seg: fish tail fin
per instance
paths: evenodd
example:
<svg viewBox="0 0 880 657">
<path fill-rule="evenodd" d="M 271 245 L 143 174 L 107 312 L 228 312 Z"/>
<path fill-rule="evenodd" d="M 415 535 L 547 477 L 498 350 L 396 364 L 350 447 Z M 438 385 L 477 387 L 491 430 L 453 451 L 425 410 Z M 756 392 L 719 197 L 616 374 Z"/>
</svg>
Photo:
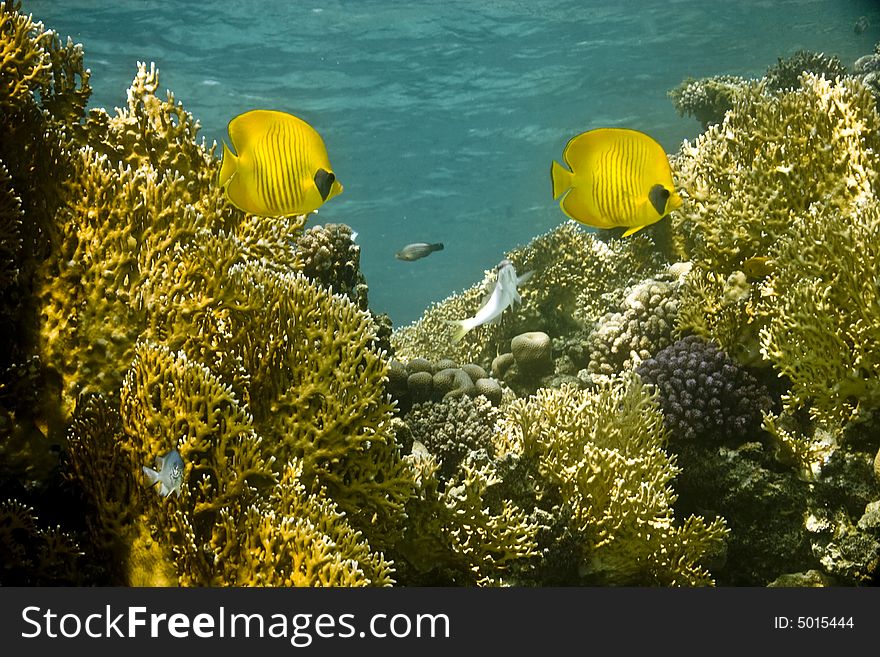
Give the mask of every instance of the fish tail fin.
<svg viewBox="0 0 880 657">
<path fill-rule="evenodd" d="M 473 324 L 468 320 L 447 320 L 448 324 L 456 326 L 455 330 L 452 337 L 452 343 L 455 344 L 459 342 L 464 336 L 468 332 L 473 328 Z"/>
<path fill-rule="evenodd" d="M 573 173 L 555 161 L 552 161 L 551 168 L 552 194 L 554 199 L 558 199 L 565 191 L 572 187 L 572 179 Z"/>
<path fill-rule="evenodd" d="M 237 169 L 238 163 L 238 159 L 234 153 L 229 148 L 225 142 L 223 144 L 223 152 L 222 163 L 219 175 L 218 182 L 220 187 L 224 188 Z"/>
<path fill-rule="evenodd" d="M 442 250 L 444 249 L 444 244 L 442 243 L 433 243 L 429 245 L 431 249 L 432 252 Z"/>
<path fill-rule="evenodd" d="M 159 480 L 159 472 L 150 468 L 146 466 L 142 466 L 143 471 L 149 483 L 148 486 L 154 486 Z"/>
</svg>

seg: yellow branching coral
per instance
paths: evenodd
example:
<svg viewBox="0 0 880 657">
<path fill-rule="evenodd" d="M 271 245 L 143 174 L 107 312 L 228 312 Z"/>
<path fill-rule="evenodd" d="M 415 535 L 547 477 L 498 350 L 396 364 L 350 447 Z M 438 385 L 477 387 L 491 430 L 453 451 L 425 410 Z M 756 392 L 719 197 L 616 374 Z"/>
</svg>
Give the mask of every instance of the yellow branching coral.
<svg viewBox="0 0 880 657">
<path fill-rule="evenodd" d="M 671 483 L 678 472 L 673 460 L 664 450 L 663 418 L 653 395 L 633 376 L 628 380 L 615 380 L 602 385 L 595 391 L 582 391 L 567 385 L 557 389 L 539 389 L 536 395 L 511 403 L 497 438 L 499 450 L 535 462 L 537 471 L 535 478 L 539 499 L 555 500 L 555 514 L 567 517 L 571 534 L 581 549 L 579 572 L 583 583 L 626 585 L 706 585 L 714 580 L 699 562 L 720 550 L 727 530 L 721 518 L 708 523 L 692 515 L 682 525 L 675 522 L 672 506 L 676 499 Z"/>
<path fill-rule="evenodd" d="M 871 92 L 856 78 L 839 78 L 834 81 L 804 73 L 797 88 L 770 92 L 763 83 L 747 85 L 722 123 L 712 127 L 692 145 L 685 144 L 675 163 L 687 197 L 676 218 L 679 248 L 694 261 L 682 298 L 679 327 L 715 339 L 730 353 L 748 361 L 760 354 L 793 383 L 781 417 L 768 416 L 766 426 L 782 441 L 803 471 L 814 473 L 847 423 L 880 406 L 876 385 L 878 341 L 877 198 L 880 175 L 876 154 L 880 151 L 880 118 Z M 792 414 L 805 407 L 816 424 L 812 437 L 802 437 Z"/>
<path fill-rule="evenodd" d="M 762 352 L 793 385 L 784 399 L 787 413 L 805 407 L 824 431 L 835 431 L 849 422 L 864 419 L 880 406 L 880 201 L 874 196 L 847 209 L 823 208 L 809 212 L 793 226 L 793 238 L 780 249 L 777 270 L 765 286 L 771 292 L 769 319 L 760 336 Z"/>
<path fill-rule="evenodd" d="M 68 39 L 65 45 L 53 30 L 46 30 L 41 22 L 35 22 L 31 16 L 26 16 L 20 12 L 21 3 L 8 1 L 0 3 L 0 107 L 5 112 L 15 113 L 34 103 L 34 91 L 39 94 L 42 105 L 54 119 L 67 123 L 81 119 L 90 93 L 88 70 L 84 68 L 82 47 Z"/>
<path fill-rule="evenodd" d="M 117 415 L 98 396 L 80 406 L 71 431 L 72 478 L 86 491 L 94 509 L 93 531 L 121 570 L 115 577 L 128 584 L 235 585 L 386 585 L 391 583 L 391 565 L 373 550 L 321 490 L 309 493 L 301 480 L 302 462 L 292 459 L 278 476 L 273 469 L 274 455 L 254 429 L 251 417 L 227 387 L 201 365 L 156 344 L 140 343 L 122 387 L 121 413 Z M 181 494 L 163 498 L 145 486 L 140 469 L 176 447 L 185 464 Z"/>
<path fill-rule="evenodd" d="M 406 534 L 396 547 L 418 572 L 439 571 L 441 577 L 463 585 L 504 585 L 517 583 L 519 575 L 528 571 L 539 554 L 537 539 L 540 524 L 511 500 L 500 497 L 492 490 L 502 483 L 496 467 L 492 462 L 466 462 L 461 465 L 455 476 L 443 488 L 437 476 L 439 465 L 435 457 L 422 450 L 415 450 L 408 458 L 416 474 L 416 492 L 407 505 L 408 521 Z"/>
<path fill-rule="evenodd" d="M 794 219 L 816 204 L 841 208 L 871 193 L 876 180 L 874 159 L 880 145 L 880 123 L 871 94 L 858 80 L 847 78 L 831 81 L 805 73 L 798 89 L 776 93 L 767 93 L 760 84 L 744 89 L 722 123 L 710 127 L 694 144 L 685 143 L 675 161 L 678 179 L 685 192 L 684 203 L 673 219 L 680 250 L 698 266 L 726 275 L 742 268 L 743 262 L 754 257 L 772 256 L 774 244 L 789 234 Z"/>
<path fill-rule="evenodd" d="M 186 465 L 182 496 L 164 501 L 153 494 L 145 504 L 147 517 L 158 528 L 157 538 L 174 537 L 174 557 L 183 585 L 280 585 L 389 584 L 390 566 L 370 549 L 349 526 L 334 504 L 319 494 L 310 500 L 300 479 L 302 464 L 291 460 L 278 482 L 271 467 L 275 457 L 255 431 L 250 416 L 239 404 L 231 390 L 220 383 L 206 368 L 166 349 L 142 344 L 122 389 L 123 427 L 142 462 L 177 447 Z"/>
<path fill-rule="evenodd" d="M 375 326 L 371 317 L 346 297 L 315 285 L 302 274 L 276 274 L 255 263 L 234 267 L 229 273 L 229 286 L 243 292 L 242 306 L 230 313 L 230 331 L 237 351 L 249 376 L 250 404 L 257 430 L 276 446 L 272 449 L 281 463 L 296 457 L 303 460 L 303 479 L 325 486 L 333 499 L 362 527 L 378 523 L 388 531 L 387 523 L 399 524 L 404 501 L 410 496 L 413 479 L 396 446 L 390 429 L 393 407 L 383 388 L 389 365 L 383 353 L 374 350 Z"/>
<path fill-rule="evenodd" d="M 77 155 L 78 176 L 69 189 L 68 200 L 57 216 L 59 235 L 57 249 L 41 268 L 38 294 L 41 300 L 43 354 L 47 364 L 56 368 L 64 378 L 64 403 L 69 408 L 80 393 L 101 391 L 108 394 L 119 387 L 122 373 L 131 361 L 134 343 L 146 325 L 147 306 L 140 302 L 137 291 L 153 277 L 162 274 L 161 259 L 177 243 L 193 238 L 194 230 L 206 220 L 191 207 L 180 202 L 186 191 L 182 178 L 170 176 L 161 177 L 150 167 L 133 169 L 115 165 L 89 148 L 84 148 Z"/>
<path fill-rule="evenodd" d="M 712 126 L 692 144 L 686 142 L 673 162 L 684 191 L 682 208 L 672 217 L 678 252 L 695 264 L 683 299 L 680 328 L 697 332 L 718 342 L 731 353 L 756 353 L 756 337 L 763 324 L 763 315 L 755 310 L 755 301 L 761 297 L 760 283 L 776 264 L 780 248 L 793 237 L 793 226 L 814 207 L 844 208 L 873 194 L 876 178 L 874 155 L 880 148 L 880 121 L 870 92 L 857 80 L 848 77 L 832 81 L 805 73 L 797 89 L 771 92 L 762 83 L 745 84 L 723 122 Z M 750 303 L 726 304 L 717 294 L 727 294 L 724 284 L 732 276 L 747 279 L 748 287 L 741 300 L 751 297 Z M 751 338 L 751 344 L 734 344 L 739 337 Z M 731 312 L 736 304 L 742 312 Z"/>
</svg>

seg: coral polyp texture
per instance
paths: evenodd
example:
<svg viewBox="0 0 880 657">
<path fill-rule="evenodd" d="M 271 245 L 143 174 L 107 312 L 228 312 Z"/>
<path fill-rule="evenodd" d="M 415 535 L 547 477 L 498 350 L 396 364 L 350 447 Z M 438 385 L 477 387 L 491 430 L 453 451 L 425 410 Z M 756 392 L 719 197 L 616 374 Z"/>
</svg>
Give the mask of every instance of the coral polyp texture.
<svg viewBox="0 0 880 657">
<path fill-rule="evenodd" d="M 658 351 L 653 357 L 642 362 L 636 369 L 644 382 L 655 385 L 659 393 L 659 400 L 670 436 L 674 441 L 701 439 L 718 442 L 729 440 L 743 441 L 757 436 L 761 432 L 762 412 L 770 411 L 770 396 L 766 389 L 751 375 L 713 344 L 698 336 L 688 336 Z"/>
</svg>

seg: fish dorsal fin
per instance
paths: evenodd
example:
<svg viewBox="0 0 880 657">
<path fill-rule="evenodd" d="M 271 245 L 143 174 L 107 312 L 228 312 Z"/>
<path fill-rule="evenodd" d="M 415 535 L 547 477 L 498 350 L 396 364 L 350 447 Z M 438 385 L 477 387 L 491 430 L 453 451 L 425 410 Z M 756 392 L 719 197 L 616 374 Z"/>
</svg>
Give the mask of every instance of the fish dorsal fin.
<svg viewBox="0 0 880 657">
<path fill-rule="evenodd" d="M 235 117 L 228 123 L 228 131 L 233 147 L 237 152 L 239 156 L 244 152 L 250 150 L 268 130 L 272 121 L 277 120 L 273 111 L 269 110 L 251 110 Z"/>
<path fill-rule="evenodd" d="M 602 141 L 607 137 L 603 134 L 612 129 L 595 129 L 577 135 L 569 140 L 563 152 L 563 159 L 573 171 L 577 170 Z"/>
</svg>

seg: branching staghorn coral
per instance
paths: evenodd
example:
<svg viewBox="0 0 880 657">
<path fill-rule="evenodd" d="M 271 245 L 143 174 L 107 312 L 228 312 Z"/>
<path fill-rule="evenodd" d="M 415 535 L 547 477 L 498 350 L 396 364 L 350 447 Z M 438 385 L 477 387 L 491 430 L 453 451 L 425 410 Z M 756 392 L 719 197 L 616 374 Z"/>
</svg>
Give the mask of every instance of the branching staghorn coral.
<svg viewBox="0 0 880 657">
<path fill-rule="evenodd" d="M 722 123 L 711 127 L 692 144 L 685 142 L 675 162 L 677 177 L 686 194 L 681 209 L 672 216 L 681 255 L 693 260 L 695 267 L 726 275 L 741 269 L 746 259 L 773 256 L 775 246 L 790 233 L 793 220 L 815 204 L 844 207 L 872 190 L 874 155 L 880 145 L 880 124 L 870 92 L 858 81 L 848 78 L 833 82 L 805 73 L 800 89 L 770 94 L 760 84 L 743 91 Z"/>
<path fill-rule="evenodd" d="M 672 458 L 664 451 L 665 435 L 662 417 L 654 395 L 649 393 L 635 375 L 600 385 L 595 391 L 581 391 L 567 385 L 557 389 L 540 389 L 534 396 L 511 403 L 496 438 L 499 453 L 514 455 L 531 463 L 538 499 L 553 503 L 552 515 L 566 517 L 572 541 L 578 546 L 577 565 L 582 585 L 711 585 L 712 577 L 699 562 L 721 550 L 726 531 L 724 521 L 718 518 L 709 523 L 694 515 L 677 525 L 672 508 L 676 499 L 671 483 L 678 471 Z"/>
<path fill-rule="evenodd" d="M 406 533 L 396 547 L 416 574 L 410 577 L 416 582 L 428 572 L 434 575 L 428 582 L 464 585 L 503 585 L 516 583 L 532 569 L 539 554 L 537 542 L 540 523 L 517 504 L 496 491 L 503 483 L 496 464 L 484 456 L 467 457 L 443 488 L 437 473 L 439 466 L 436 457 L 422 450 L 415 450 L 407 459 L 416 473 L 416 490 L 407 507 L 408 520 Z"/>
<path fill-rule="evenodd" d="M 242 291 L 245 298 L 242 306 L 230 309 L 230 329 L 236 349 L 250 378 L 250 405 L 258 431 L 275 444 L 274 452 L 281 463 L 293 458 L 302 458 L 305 481 L 326 487 L 334 500 L 353 517 L 356 526 L 398 524 L 402 507 L 412 488 L 412 476 L 397 449 L 390 428 L 393 408 L 384 388 L 389 365 L 383 354 L 372 349 L 375 335 L 371 316 L 354 305 L 348 298 L 312 284 L 303 274 L 276 275 L 255 264 L 233 267 L 229 274 L 229 286 Z"/>
</svg>

